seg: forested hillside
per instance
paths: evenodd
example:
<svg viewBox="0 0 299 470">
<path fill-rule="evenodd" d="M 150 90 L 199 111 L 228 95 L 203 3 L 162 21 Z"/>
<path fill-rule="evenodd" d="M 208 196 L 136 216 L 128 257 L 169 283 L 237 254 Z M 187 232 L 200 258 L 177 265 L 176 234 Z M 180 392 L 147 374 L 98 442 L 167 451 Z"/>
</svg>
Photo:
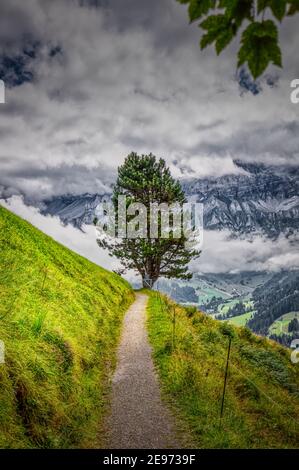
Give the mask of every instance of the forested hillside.
<svg viewBox="0 0 299 470">
<path fill-rule="evenodd" d="M 299 310 L 299 271 L 292 271 L 294 272 L 281 273 L 277 273 L 264 285 L 254 290 L 252 294 L 252 298 L 256 312 L 254 316 L 248 321 L 248 325 L 252 330 L 265 335 L 269 333 L 269 328 L 276 319 L 287 313 Z"/>
</svg>

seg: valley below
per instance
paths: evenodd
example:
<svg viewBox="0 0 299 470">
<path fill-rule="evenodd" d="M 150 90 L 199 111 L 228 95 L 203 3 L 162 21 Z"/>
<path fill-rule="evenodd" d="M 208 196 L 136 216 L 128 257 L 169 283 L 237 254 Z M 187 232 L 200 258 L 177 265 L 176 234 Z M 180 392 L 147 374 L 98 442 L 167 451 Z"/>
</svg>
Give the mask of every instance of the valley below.
<svg viewBox="0 0 299 470">
<path fill-rule="evenodd" d="M 204 230 L 215 236 L 211 243 L 218 244 L 218 238 L 224 245 L 219 254 L 220 259 L 216 261 L 222 272 L 210 272 L 209 267 L 215 269 L 215 259 L 209 261 L 209 254 L 204 264 L 205 269 L 202 273 L 200 257 L 192 281 L 169 280 L 159 279 L 156 288 L 166 293 L 176 301 L 185 305 L 195 305 L 203 311 L 220 320 L 227 320 L 238 325 L 249 326 L 254 332 L 268 336 L 287 346 L 299 335 L 294 322 L 290 332 L 289 325 L 294 319 L 299 308 L 299 298 L 298 287 L 299 283 L 298 266 L 288 259 L 283 260 L 284 253 L 278 253 L 282 264 L 270 271 L 262 254 L 257 251 L 263 249 L 264 243 L 279 241 L 283 247 L 292 246 L 294 251 L 298 244 L 299 212 L 298 166 L 276 166 L 246 163 L 236 160 L 235 165 L 239 173 L 220 177 L 192 178 L 183 178 L 181 182 L 188 201 L 203 203 L 203 218 Z M 62 195 L 44 201 L 40 208 L 45 215 L 58 216 L 64 224 L 70 224 L 82 230 L 85 224 L 91 224 L 96 216 L 98 207 L 101 202 L 110 200 L 110 192 L 104 194 Z M 249 251 L 249 261 L 242 258 L 242 251 L 234 272 L 225 264 L 231 255 L 226 253 L 240 241 L 252 243 L 257 239 L 262 240 L 255 253 Z M 276 327 L 280 318 L 284 319 L 284 328 Z M 213 252 L 213 246 L 209 246 L 208 251 Z M 204 240 L 203 251 L 204 256 L 206 248 Z M 228 241 L 226 250 L 225 235 Z"/>
<path fill-rule="evenodd" d="M 297 289 L 299 284 L 299 271 L 277 273 L 263 272 L 243 272 L 234 274 L 210 273 L 195 275 L 191 281 L 177 281 L 162 279 L 158 283 L 156 288 L 169 295 L 174 300 L 184 305 L 193 305 L 214 318 L 220 320 L 227 320 L 237 326 L 248 326 L 256 333 L 265 335 L 287 346 L 299 335 L 296 325 L 289 332 L 289 324 L 298 317 L 299 301 L 299 293 Z M 274 301 L 273 291 L 279 292 L 279 302 Z"/>
</svg>

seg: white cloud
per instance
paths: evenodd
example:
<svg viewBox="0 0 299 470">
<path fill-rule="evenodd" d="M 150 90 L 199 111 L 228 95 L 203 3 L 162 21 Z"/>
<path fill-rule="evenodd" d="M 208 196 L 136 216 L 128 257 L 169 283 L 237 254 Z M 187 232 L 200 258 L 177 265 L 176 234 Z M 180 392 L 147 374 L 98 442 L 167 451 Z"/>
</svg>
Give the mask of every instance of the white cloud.
<svg viewBox="0 0 299 470">
<path fill-rule="evenodd" d="M 173 176 L 176 178 L 182 178 L 190 177 L 203 178 L 213 176 L 219 177 L 222 176 L 227 175 L 248 174 L 243 169 L 235 164 L 231 155 L 220 156 L 216 155 L 202 156 L 200 158 L 193 156 L 192 158 L 185 155 L 180 155 L 175 161 L 170 164 L 170 168 Z"/>
<path fill-rule="evenodd" d="M 189 26 L 184 8 L 173 0 L 130 1 L 130 9 L 117 0 L 110 0 L 111 9 L 80 8 L 77 1 L 65 0 L 46 2 L 42 0 L 12 0 L 2 7 L 0 28 L 1 36 L 0 49 L 9 55 L 20 51 L 24 44 L 24 35 L 40 42 L 41 46 L 31 66 L 34 73 L 34 82 L 7 90 L 7 104 L 0 107 L 1 163 L 0 183 L 11 191 L 24 193 L 32 198 L 40 199 L 65 192 L 101 191 L 109 183 L 116 168 L 130 151 L 152 152 L 166 159 L 179 175 L 182 168 L 195 175 L 220 175 L 237 171 L 231 160 L 238 158 L 285 163 L 299 162 L 299 134 L 295 125 L 298 120 L 299 107 L 290 103 L 290 81 L 294 78 L 295 46 L 289 47 L 290 27 L 294 46 L 298 34 L 291 19 L 282 29 L 282 46 L 285 56 L 285 65 L 278 86 L 272 89 L 265 87 L 262 94 L 255 96 L 248 93 L 241 97 L 234 76 L 236 58 L 234 46 L 228 48 L 218 59 L 211 47 L 201 53 L 198 46 L 199 31 L 196 25 Z M 62 53 L 49 57 L 50 47 L 60 45 Z M 73 182 L 73 169 L 82 167 L 82 177 Z M 94 170 L 97 180 L 91 175 Z"/>
<path fill-rule="evenodd" d="M 92 226 L 84 226 L 82 232 L 71 225 L 64 226 L 58 217 L 46 216 L 42 215 L 37 208 L 31 206 L 25 205 L 22 197 L 18 196 L 14 196 L 6 200 L 0 200 L 0 204 L 20 216 L 45 233 L 60 243 L 93 262 L 110 270 L 118 269 L 119 265 L 118 261 L 110 257 L 106 251 L 98 247 L 96 240 L 96 229 Z"/>
<path fill-rule="evenodd" d="M 193 272 L 202 273 L 237 272 L 246 270 L 251 271 L 278 271 L 282 269 L 299 269 L 298 237 L 288 238 L 281 236 L 274 242 L 259 235 L 255 235 L 252 240 L 232 238 L 228 231 L 219 232 L 205 230 L 201 256 L 189 265 Z M 14 196 L 6 200 L 0 200 L 2 205 L 23 218 L 59 242 L 93 262 L 110 270 L 119 269 L 120 265 L 118 260 L 110 257 L 106 251 L 99 248 L 96 242 L 96 232 L 93 226 L 84 226 L 84 233 L 70 225 L 64 226 L 58 217 L 47 216 L 41 215 L 37 208 L 25 205 L 21 196 Z M 126 277 L 130 281 L 137 281 L 134 272 L 129 272 Z"/>
<path fill-rule="evenodd" d="M 232 238 L 230 231 L 212 231 L 206 230 L 204 233 L 202 252 L 201 256 L 190 265 L 192 271 L 205 273 L 210 272 L 217 273 L 247 271 L 278 271 L 284 269 L 299 269 L 299 260 L 298 245 L 299 239 L 298 235 L 287 238 L 282 235 L 276 240 L 267 239 L 260 234 L 254 235 L 250 240 L 245 238 Z"/>
</svg>

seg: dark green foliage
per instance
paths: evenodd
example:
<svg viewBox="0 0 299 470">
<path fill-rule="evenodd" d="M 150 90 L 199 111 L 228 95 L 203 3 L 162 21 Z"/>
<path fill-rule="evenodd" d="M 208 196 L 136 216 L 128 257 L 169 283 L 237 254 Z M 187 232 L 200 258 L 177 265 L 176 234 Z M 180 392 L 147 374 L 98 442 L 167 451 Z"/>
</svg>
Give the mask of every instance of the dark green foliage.
<svg viewBox="0 0 299 470">
<path fill-rule="evenodd" d="M 246 327 L 240 327 L 239 332 L 240 337 L 245 339 L 249 340 L 253 337 L 253 333 L 252 332 L 249 328 L 245 326 Z"/>
<path fill-rule="evenodd" d="M 291 320 L 288 326 L 288 331 L 291 332 L 298 332 L 299 330 L 299 323 L 297 318 L 293 318 L 295 319 Z"/>
<path fill-rule="evenodd" d="M 289 312 L 294 312 L 299 310 L 299 293 L 298 289 L 299 281 L 299 271 L 293 271 L 289 273 L 277 273 L 265 284 L 261 287 L 257 287 L 252 294 L 252 299 L 254 303 L 254 308 L 256 312 L 252 318 L 248 322 L 248 326 L 254 331 L 261 334 L 266 335 L 269 333 L 269 328 L 276 319 Z M 286 342 L 283 340 L 283 336 L 277 337 L 277 339 L 273 334 L 271 337 L 285 344 L 289 345 L 292 338 L 288 337 L 284 338 Z"/>
<path fill-rule="evenodd" d="M 188 316 L 189 317 L 193 317 L 196 312 L 197 312 L 197 308 L 194 306 L 189 306 L 185 307 L 186 312 Z"/>
<path fill-rule="evenodd" d="M 220 323 L 219 329 L 223 335 L 228 337 L 233 338 L 235 335 L 235 331 L 234 327 L 230 324 L 226 322 L 221 322 L 223 323 Z"/>
<path fill-rule="evenodd" d="M 279 45 L 277 28 L 274 21 L 280 22 L 288 15 L 293 15 L 299 11 L 299 0 L 258 0 L 257 4 L 254 0 L 176 0 L 181 3 L 189 5 L 188 10 L 190 21 L 191 22 L 205 18 L 199 25 L 205 32 L 201 39 L 200 44 L 202 50 L 209 45 L 215 44 L 217 55 L 235 38 L 237 34 L 244 25 L 246 29 L 242 31 L 241 40 L 241 46 L 238 55 L 238 67 L 247 62 L 250 71 L 255 79 L 261 75 L 271 63 L 280 67 L 282 66 L 281 53 Z M 270 14 L 271 18 L 264 18 Z"/>
<path fill-rule="evenodd" d="M 233 37 L 235 33 L 235 27 L 225 15 L 214 15 L 209 17 L 199 25 L 208 32 L 203 35 L 200 44 L 202 49 L 215 42 L 215 48 L 218 55 L 228 44 L 229 44 Z"/>
<path fill-rule="evenodd" d="M 271 62 L 275 65 L 281 67 L 281 52 L 278 43 L 278 32 L 276 26 L 272 20 L 268 20 L 263 22 L 253 22 L 247 27 L 243 33 L 241 41 L 242 46 L 239 51 L 238 58 L 238 66 L 240 66 L 247 62 L 250 70 L 254 78 L 256 78 L 262 74 Z"/>
<path fill-rule="evenodd" d="M 198 296 L 195 289 L 191 286 L 187 285 L 181 285 L 178 283 L 173 281 L 167 285 L 167 281 L 159 280 L 159 291 L 166 293 L 174 300 L 179 303 L 186 303 L 184 302 L 193 303 L 198 303 Z"/>
<path fill-rule="evenodd" d="M 298 332 L 294 332 L 291 334 L 274 334 L 274 333 L 269 335 L 269 338 L 285 346 L 290 347 L 292 341 L 298 339 Z"/>
<path fill-rule="evenodd" d="M 189 9 L 188 9 L 190 20 L 191 22 L 196 20 L 200 18 L 203 15 L 207 14 L 209 10 L 215 1 L 214 2 L 210 0 L 191 0 L 189 4 Z M 184 1 L 180 3 L 189 3 L 186 1 Z"/>
<path fill-rule="evenodd" d="M 270 8 L 274 16 L 277 20 L 281 21 L 286 14 L 286 11 L 287 3 L 292 3 L 285 0 L 258 0 L 258 4 L 257 8 L 259 13 L 263 12 L 266 8 Z"/>
<path fill-rule="evenodd" d="M 158 238 L 152 238 L 150 230 L 150 211 L 151 203 L 161 204 L 166 203 L 170 205 L 176 203 L 181 205 L 186 202 L 184 193 L 178 181 L 174 180 L 163 159 L 157 160 L 153 154 L 139 156 L 135 153 L 131 153 L 125 160 L 124 164 L 118 168 L 118 178 L 114 188 L 112 200 L 117 214 L 119 196 L 125 195 L 127 207 L 133 203 L 141 203 L 147 208 L 147 228 L 146 237 L 140 238 L 126 238 L 110 241 L 98 241 L 100 246 L 109 250 L 111 255 L 117 257 L 121 262 L 125 270 L 130 269 L 137 270 L 142 278 L 144 287 L 151 287 L 159 277 L 189 279 L 193 276 L 188 271 L 188 263 L 195 257 L 199 255 L 198 251 L 186 248 L 185 244 L 187 240 L 183 232 L 180 238 L 175 237 L 171 229 L 168 238 L 161 237 L 161 213 L 158 217 Z M 135 216 L 127 216 L 127 222 L 133 219 Z M 118 227 L 116 223 L 116 231 Z"/>
<path fill-rule="evenodd" d="M 246 378 L 241 378 L 239 382 L 236 386 L 236 391 L 240 398 L 251 398 L 257 401 L 258 400 L 260 399 L 260 393 L 258 389 L 253 382 Z"/>
<path fill-rule="evenodd" d="M 240 349 L 240 354 L 257 366 L 257 370 L 264 374 L 267 373 L 269 379 L 290 391 L 291 392 L 299 396 L 299 388 L 293 384 L 289 371 L 285 366 L 285 361 L 281 356 L 281 358 L 274 352 L 267 350 L 259 350 L 253 347 L 247 346 L 242 346 Z"/>
<path fill-rule="evenodd" d="M 290 4 L 288 10 L 288 15 L 291 16 L 295 14 L 299 11 L 299 0 L 290 0 L 288 3 Z"/>
</svg>

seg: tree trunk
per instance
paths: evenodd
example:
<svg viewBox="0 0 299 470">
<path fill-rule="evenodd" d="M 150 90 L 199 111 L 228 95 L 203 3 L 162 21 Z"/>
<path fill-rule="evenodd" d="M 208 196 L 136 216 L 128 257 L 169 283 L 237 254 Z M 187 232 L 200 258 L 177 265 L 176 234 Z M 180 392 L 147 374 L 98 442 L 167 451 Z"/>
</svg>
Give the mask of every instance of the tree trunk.
<svg viewBox="0 0 299 470">
<path fill-rule="evenodd" d="M 142 284 L 143 288 L 150 289 L 152 289 L 155 282 L 157 281 L 158 277 L 151 277 L 147 274 L 143 276 L 142 277 Z"/>
</svg>

